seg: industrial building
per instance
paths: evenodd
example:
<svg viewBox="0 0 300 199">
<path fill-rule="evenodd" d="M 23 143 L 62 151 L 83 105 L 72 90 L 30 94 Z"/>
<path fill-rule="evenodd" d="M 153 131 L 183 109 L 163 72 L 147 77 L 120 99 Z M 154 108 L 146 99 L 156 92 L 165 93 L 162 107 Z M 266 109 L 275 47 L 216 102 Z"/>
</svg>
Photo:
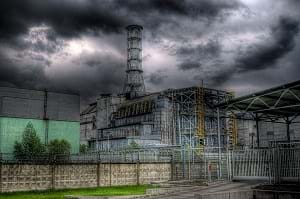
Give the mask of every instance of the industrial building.
<svg viewBox="0 0 300 199">
<path fill-rule="evenodd" d="M 263 148 L 270 147 L 270 145 L 282 142 L 295 143 L 300 141 L 300 137 L 299 104 L 300 100 L 299 95 L 300 85 L 300 81 L 297 81 L 279 86 L 245 96 L 237 98 L 222 104 L 220 104 L 220 107 L 234 113 L 238 118 L 238 137 L 237 144 L 243 148 Z"/>
<path fill-rule="evenodd" d="M 12 153 L 14 149 L 14 145 L 16 141 L 21 141 L 24 130 L 28 123 L 32 123 L 33 126 L 42 142 L 46 144 L 53 139 L 66 139 L 71 145 L 71 153 L 79 153 L 80 120 L 79 116 L 80 110 L 80 100 L 79 95 L 75 94 L 60 93 L 47 91 L 25 89 L 5 87 L 0 87 L 0 153 Z"/>
<path fill-rule="evenodd" d="M 87 143 L 91 149 L 100 150 L 116 150 L 125 149 L 132 146 L 132 144 L 142 147 L 183 146 L 193 147 L 210 146 L 218 146 L 217 115 L 223 116 L 219 122 L 221 132 L 219 132 L 222 146 L 231 146 L 236 140 L 236 128 L 235 119 L 221 110 L 217 113 L 217 111 L 213 106 L 230 99 L 233 97 L 231 93 L 214 89 L 204 88 L 203 85 L 194 87 L 175 89 L 170 89 L 155 93 L 147 93 L 145 89 L 142 65 L 142 27 L 138 25 L 131 25 L 127 27 L 127 59 L 126 80 L 122 94 L 101 94 L 96 101 L 88 106 L 81 114 L 81 143 Z"/>
<path fill-rule="evenodd" d="M 80 144 L 84 144 L 90 146 L 90 148 L 94 148 L 95 147 L 90 145 L 93 144 L 97 134 L 96 120 L 97 110 L 97 102 L 96 102 L 89 104 L 89 105 L 85 110 L 80 113 Z"/>
<path fill-rule="evenodd" d="M 169 89 L 154 93 L 147 93 L 145 88 L 142 65 L 142 27 L 137 25 L 131 25 L 127 27 L 127 58 L 126 79 L 122 94 L 101 94 L 96 101 L 88 106 L 81 114 L 81 142 L 89 145 L 91 149 L 100 150 L 117 150 L 127 148 L 133 143 L 143 147 L 172 146 L 181 146 L 193 148 L 198 148 L 203 146 L 211 147 L 242 148 L 249 148 L 268 147 L 271 142 L 283 141 L 287 140 L 286 129 L 286 122 L 283 120 L 268 121 L 248 115 L 240 117 L 240 115 L 229 111 L 224 108 L 225 106 L 217 108 L 217 104 L 225 104 L 233 99 L 233 94 L 229 92 L 208 88 L 206 88 L 202 85 L 192 87 L 175 89 Z M 300 129 L 299 122 L 293 122 L 289 127 L 289 134 L 290 140 L 296 141 L 300 140 L 299 133 Z M 265 104 L 260 104 L 257 106 L 262 106 Z"/>
</svg>

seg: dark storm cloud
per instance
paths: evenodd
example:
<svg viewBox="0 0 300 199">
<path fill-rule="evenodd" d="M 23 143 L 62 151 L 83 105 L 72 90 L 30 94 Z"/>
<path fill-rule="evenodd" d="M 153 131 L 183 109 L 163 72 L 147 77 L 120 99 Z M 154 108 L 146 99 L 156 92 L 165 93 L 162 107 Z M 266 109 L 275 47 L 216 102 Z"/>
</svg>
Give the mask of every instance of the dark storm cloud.
<svg viewBox="0 0 300 199">
<path fill-rule="evenodd" d="M 38 66 L 40 65 L 25 64 L 24 66 L 20 66 L 19 60 L 15 60 L 9 59 L 5 57 L 0 53 L 0 65 L 1 69 L 0 74 L 0 85 L 5 86 L 14 86 L 28 88 L 43 88 L 48 84 L 47 79 L 44 72 L 44 67 Z"/>
<path fill-rule="evenodd" d="M 0 9 L 0 39 L 14 40 L 19 35 L 27 33 L 29 27 L 45 24 L 51 27 L 58 34 L 65 37 L 70 37 L 79 36 L 84 32 L 92 31 L 96 32 L 100 30 L 104 32 L 121 32 L 126 25 L 130 23 L 143 21 L 143 18 L 149 20 L 143 22 L 151 24 L 150 20 L 157 20 L 153 15 L 147 18 L 146 15 L 154 12 L 158 16 L 164 16 L 170 14 L 174 14 L 192 17 L 202 16 L 203 17 L 215 17 L 229 10 L 234 9 L 240 5 L 238 1 L 228 0 L 205 0 L 199 1 L 177 0 L 147 0 L 143 1 L 135 0 L 124 1 L 114 0 L 105 0 L 97 1 L 93 0 L 79 1 L 64 1 L 58 0 L 46 1 L 24 0 L 22 1 L 16 0 L 2 2 Z"/>
<path fill-rule="evenodd" d="M 84 104 L 90 98 L 100 93 L 111 92 L 121 92 L 124 79 L 124 73 L 120 72 L 124 70 L 124 60 L 118 59 L 108 54 L 90 53 L 82 54 L 79 58 L 75 58 L 71 64 L 75 64 L 81 67 L 77 67 L 77 70 L 72 70 L 59 75 L 59 73 L 52 77 L 47 76 L 45 72 L 45 67 L 39 64 L 25 63 L 20 64 L 18 60 L 8 59 L 0 54 L 0 64 L 1 68 L 0 79 L 0 86 L 8 86 L 24 88 L 47 89 L 54 91 L 58 91 L 80 93 Z M 66 65 L 62 67 L 71 67 Z"/>
<path fill-rule="evenodd" d="M 178 49 L 177 48 L 176 54 L 180 62 L 178 66 L 180 70 L 188 70 L 200 68 L 203 63 L 205 63 L 210 60 L 217 58 L 218 58 L 221 52 L 222 48 L 221 44 L 216 40 L 211 39 L 205 44 L 200 44 L 194 47 L 190 45 L 188 46 L 183 46 Z"/>
<path fill-rule="evenodd" d="M 96 95 L 100 93 L 113 92 L 122 92 L 122 86 L 124 82 L 125 74 L 124 60 L 116 58 L 108 53 L 103 53 L 95 52 L 93 53 L 84 53 L 79 56 L 81 57 L 75 58 L 71 63 L 78 66 L 77 70 L 73 70 L 60 76 L 56 79 L 59 84 L 54 87 L 62 87 L 64 86 L 70 90 L 73 90 L 80 93 L 83 98 L 87 98 Z"/>
<path fill-rule="evenodd" d="M 228 48 L 230 41 L 226 39 L 245 33 L 245 37 L 253 35 L 257 24 L 266 28 L 278 18 L 271 14 L 262 22 L 256 18 L 248 20 L 243 14 L 242 8 L 247 7 L 239 0 L 100 0 L 53 0 L 49 1 L 27 0 L 11 0 L 2 2 L 0 10 L 0 84 L 40 88 L 44 87 L 59 90 L 79 91 L 85 99 L 103 92 L 118 92 L 122 90 L 125 74 L 126 60 L 122 55 L 126 52 L 124 26 L 133 23 L 142 24 L 145 28 L 144 42 L 151 48 L 145 57 L 144 64 L 151 75 L 145 74 L 145 79 L 151 86 L 160 89 L 161 83 L 167 87 L 176 87 L 175 82 L 181 83 L 178 79 L 180 75 L 194 77 L 195 82 L 206 78 L 214 85 L 220 85 L 226 81 L 232 80 L 234 75 L 243 75 L 259 70 L 271 69 L 290 52 L 294 51 L 295 39 L 299 30 L 299 24 L 291 12 L 291 17 L 282 17 L 275 25 L 270 28 L 270 34 L 263 41 L 253 44 L 250 40 L 240 43 L 241 46 L 249 46 L 246 51 L 238 53 L 234 50 Z M 293 5 L 299 4 L 297 0 L 290 0 L 283 4 L 286 8 L 281 7 L 278 12 L 285 15 Z M 91 51 L 79 47 L 69 54 L 65 51 L 72 40 L 75 47 L 89 45 Z M 156 56 L 160 52 L 165 53 L 169 57 Z M 32 31 L 35 27 L 45 27 L 41 30 Z M 152 69 L 150 64 L 153 60 L 155 65 Z M 213 35 L 222 35 L 216 40 Z M 157 72 L 158 69 L 166 70 Z"/>
<path fill-rule="evenodd" d="M 142 1 L 138 0 L 130 0 L 126 1 L 122 0 L 117 0 L 116 3 L 121 7 L 126 7 L 129 11 L 137 13 L 142 13 L 144 14 L 148 12 L 154 12 L 162 15 L 166 15 L 171 14 L 192 17 L 201 17 L 210 18 L 225 14 L 227 10 L 230 11 L 239 7 L 243 4 L 236 0 L 203 0 L 199 1 L 189 0 L 146 0 Z"/>
<path fill-rule="evenodd" d="M 223 84 L 227 81 L 231 79 L 236 73 L 241 74 L 245 74 L 252 71 L 257 71 L 276 67 L 277 62 L 294 49 L 296 36 L 298 35 L 299 29 L 299 21 L 293 18 L 289 17 L 280 17 L 278 21 L 275 25 L 271 27 L 271 33 L 270 37 L 263 41 L 249 46 L 246 51 L 241 53 L 234 59 L 234 64 L 230 67 L 219 65 L 220 70 L 217 71 L 211 75 L 210 80 L 212 86 L 218 86 Z"/>
<path fill-rule="evenodd" d="M 248 50 L 241 55 L 236 60 L 236 64 L 235 68 L 237 68 L 239 72 L 244 72 L 256 70 L 260 70 L 265 69 L 269 67 L 274 67 L 274 64 L 281 58 L 289 52 L 295 47 L 295 38 L 299 31 L 299 21 L 292 18 L 286 17 L 281 17 L 276 25 L 272 27 L 271 32 L 271 41 L 261 44 L 254 45 L 249 47 Z"/>
<path fill-rule="evenodd" d="M 116 13 L 118 12 L 112 12 L 112 5 L 109 4 L 110 1 L 95 1 L 91 0 L 85 1 L 62 1 L 58 0 L 46 1 L 24 0 L 23 1 L 13 0 L 1 2 L 0 13 L 0 39 L 13 39 L 19 35 L 27 33 L 29 27 L 44 24 L 51 26 L 56 33 L 65 37 L 69 37 L 80 36 L 82 32 L 97 30 L 101 30 L 105 32 L 117 32 L 121 30 L 127 22 L 125 18 L 119 17 Z"/>
<path fill-rule="evenodd" d="M 0 53 L 1 58 L 0 69 L 0 82 L 4 82 L 19 86 L 43 87 L 80 90 L 84 96 L 95 95 L 95 92 L 108 92 L 114 90 L 118 87 L 122 87 L 123 82 L 119 81 L 126 75 L 119 72 L 124 68 L 125 62 L 121 64 L 119 60 L 110 55 L 84 56 L 80 57 L 81 61 L 73 64 L 83 64 L 80 70 L 71 72 L 63 78 L 53 77 L 49 80 L 45 68 L 47 66 L 51 67 L 52 62 L 51 57 L 52 54 L 60 54 L 61 49 L 65 46 L 64 42 L 74 38 L 78 38 L 93 33 L 101 37 L 101 34 L 112 34 L 110 33 L 122 34 L 125 26 L 131 23 L 139 23 L 144 26 L 148 27 L 148 31 L 156 32 L 161 25 L 172 24 L 176 24 L 180 28 L 180 20 L 184 19 L 195 20 L 204 20 L 212 22 L 217 18 L 222 19 L 225 15 L 241 6 L 238 0 L 203 0 L 199 1 L 185 0 L 146 0 L 142 1 L 136 0 L 123 1 L 119 0 L 103 0 L 99 1 L 93 0 L 77 1 L 57 0 L 45 1 L 25 0 L 21 1 L 17 0 L 9 0 L 1 3 L 0 10 L 0 42 L 4 51 L 5 48 L 15 50 L 18 62 L 11 60 L 12 55 L 8 56 L 8 53 Z M 158 84 L 163 81 L 163 77 L 151 75 L 149 81 L 154 84 Z M 33 27 L 44 27 L 48 29 L 31 32 Z M 170 28 L 175 26 L 165 26 L 163 32 L 174 32 Z M 182 49 L 181 53 L 186 55 L 188 51 L 193 49 Z M 194 64 L 199 61 L 196 57 L 193 57 Z M 201 47 L 196 47 L 195 51 L 201 51 Z M 92 74 L 87 74 L 83 71 L 89 71 L 90 69 Z M 28 62 L 30 58 L 34 63 Z M 76 75 L 76 82 L 73 80 Z M 23 86 L 22 82 L 27 82 Z"/>
<path fill-rule="evenodd" d="M 210 86 L 218 86 L 222 85 L 226 82 L 231 79 L 233 74 L 234 76 L 235 70 L 231 68 L 231 69 L 222 70 L 214 73 L 210 78 L 209 81 Z"/>
<path fill-rule="evenodd" d="M 200 62 L 196 60 L 197 61 L 192 61 L 186 60 L 186 61 L 179 64 L 178 67 L 182 70 L 187 70 L 196 69 L 201 67 L 201 63 Z"/>
</svg>

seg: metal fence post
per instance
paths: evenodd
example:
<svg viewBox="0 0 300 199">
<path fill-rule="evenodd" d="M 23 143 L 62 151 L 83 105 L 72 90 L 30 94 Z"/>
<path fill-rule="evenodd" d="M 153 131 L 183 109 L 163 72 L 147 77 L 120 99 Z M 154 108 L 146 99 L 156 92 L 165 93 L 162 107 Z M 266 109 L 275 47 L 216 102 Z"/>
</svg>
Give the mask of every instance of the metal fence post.
<svg viewBox="0 0 300 199">
<path fill-rule="evenodd" d="M 55 169 L 56 171 L 55 167 L 55 163 L 54 161 L 51 165 L 51 169 L 50 167 L 51 171 L 51 189 L 53 189 L 54 191 L 55 187 Z"/>
<path fill-rule="evenodd" d="M 0 154 L 0 193 L 2 193 L 2 165 L 3 167 L 2 160 L 2 154 Z"/>
<path fill-rule="evenodd" d="M 174 152 L 172 149 L 171 160 L 171 180 L 174 181 L 174 165 L 175 167 L 174 162 Z"/>
<path fill-rule="evenodd" d="M 182 149 L 182 159 L 181 157 L 182 161 L 182 176 L 184 180 L 185 178 L 185 149 Z"/>
<path fill-rule="evenodd" d="M 230 152 L 227 148 L 226 153 L 226 162 L 227 176 L 227 180 L 230 181 L 230 169 L 231 169 L 229 164 L 230 156 Z"/>
<path fill-rule="evenodd" d="M 136 176 L 137 180 L 136 178 L 137 182 L 137 185 L 140 185 L 140 163 L 138 160 L 136 163 Z"/>
<path fill-rule="evenodd" d="M 111 161 L 110 159 L 109 166 L 109 186 L 113 185 L 112 184 L 112 168 Z"/>
<path fill-rule="evenodd" d="M 206 154 L 205 147 L 203 151 L 204 165 L 204 176 L 205 180 L 209 180 L 207 178 L 207 167 Z"/>
<path fill-rule="evenodd" d="M 278 153 L 277 148 L 273 148 L 272 153 L 273 151 L 273 160 L 274 176 L 275 184 L 279 183 L 279 181 L 278 176 L 279 178 L 278 171 L 278 157 L 276 153 L 277 151 Z"/>
<path fill-rule="evenodd" d="M 217 126 L 218 142 L 218 179 L 219 181 L 222 175 L 221 168 L 221 136 L 220 121 L 220 111 L 218 107 L 217 109 Z"/>
<path fill-rule="evenodd" d="M 231 156 L 231 166 L 232 172 L 231 176 L 233 176 L 231 178 L 232 180 L 235 174 L 235 152 L 233 149 Z"/>
<path fill-rule="evenodd" d="M 97 174 L 97 187 L 100 187 L 100 176 L 101 166 L 101 162 L 97 162 L 97 172 L 96 170 Z"/>
<path fill-rule="evenodd" d="M 140 178 L 139 180 L 140 176 L 140 155 L 138 150 L 137 156 L 136 167 L 136 171 L 137 185 L 141 184 L 140 183 Z"/>
</svg>

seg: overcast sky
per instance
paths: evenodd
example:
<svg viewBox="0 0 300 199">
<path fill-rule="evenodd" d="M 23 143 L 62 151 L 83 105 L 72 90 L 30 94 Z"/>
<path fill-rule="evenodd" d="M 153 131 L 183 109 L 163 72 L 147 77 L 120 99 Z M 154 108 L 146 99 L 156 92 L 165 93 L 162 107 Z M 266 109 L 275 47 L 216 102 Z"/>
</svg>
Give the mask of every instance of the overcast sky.
<svg viewBox="0 0 300 199">
<path fill-rule="evenodd" d="M 148 92 L 157 91 L 169 88 L 176 88 L 199 85 L 202 79 L 206 87 L 215 88 L 234 91 L 238 96 L 300 79 L 300 45 L 299 22 L 300 1 L 296 0 L 117 0 L 107 1 L 103 0 L 7 0 L 0 3 L 0 86 L 13 86 L 42 89 L 46 88 L 55 90 L 80 92 L 84 103 L 93 101 L 99 93 L 116 92 L 122 91 L 125 76 L 126 60 L 126 36 L 125 27 L 130 24 L 138 24 L 144 26 L 143 39 L 143 65 L 146 88 Z"/>
</svg>

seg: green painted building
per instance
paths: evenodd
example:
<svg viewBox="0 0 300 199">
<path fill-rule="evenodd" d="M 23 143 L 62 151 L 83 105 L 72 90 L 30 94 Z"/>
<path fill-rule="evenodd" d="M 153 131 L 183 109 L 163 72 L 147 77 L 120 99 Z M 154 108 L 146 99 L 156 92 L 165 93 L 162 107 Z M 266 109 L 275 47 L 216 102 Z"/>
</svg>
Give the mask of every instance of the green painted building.
<svg viewBox="0 0 300 199">
<path fill-rule="evenodd" d="M 16 88 L 0 87 L 0 153 L 13 153 L 15 141 L 21 141 L 24 130 L 27 124 L 31 122 L 41 140 L 45 143 L 47 143 L 54 139 L 66 139 L 71 145 L 71 151 L 74 155 L 79 152 L 80 133 L 80 124 L 79 120 L 80 116 L 80 104 L 79 95 L 35 90 L 22 89 Z"/>
</svg>

